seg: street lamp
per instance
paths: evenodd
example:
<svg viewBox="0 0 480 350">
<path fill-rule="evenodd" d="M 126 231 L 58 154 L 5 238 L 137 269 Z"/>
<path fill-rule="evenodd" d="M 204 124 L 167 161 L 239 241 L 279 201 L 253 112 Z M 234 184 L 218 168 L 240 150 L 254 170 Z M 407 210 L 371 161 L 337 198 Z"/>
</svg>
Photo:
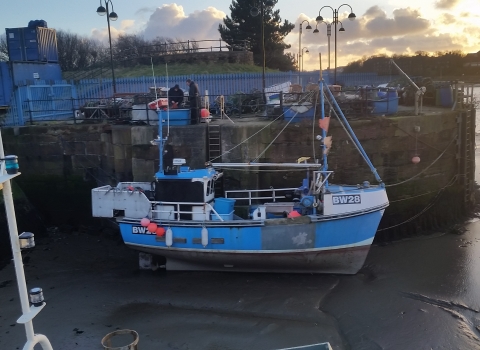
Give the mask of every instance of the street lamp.
<svg viewBox="0 0 480 350">
<path fill-rule="evenodd" d="M 324 23 L 327 27 L 328 48 L 328 70 L 327 68 L 328 74 L 330 74 L 330 61 L 331 63 L 330 56 L 330 46 L 331 28 L 331 24 L 327 22 L 323 21 L 322 23 Z M 317 23 L 315 30 L 312 32 L 315 34 L 319 33 L 318 26 L 318 24 Z M 342 27 L 341 29 L 343 29 L 343 24 Z"/>
<path fill-rule="evenodd" d="M 299 66 L 299 71 L 303 71 L 303 60 L 302 53 L 303 53 L 301 48 L 302 48 L 301 40 L 302 32 L 302 24 L 307 21 L 307 25 L 305 29 L 309 30 L 313 29 L 312 28 L 307 20 L 302 20 L 304 21 L 300 22 L 299 29 L 299 63 L 302 62 L 302 64 L 300 68 Z"/>
<path fill-rule="evenodd" d="M 266 60 L 265 55 L 265 43 L 264 22 L 265 8 L 268 10 L 272 8 L 274 5 L 273 1 L 269 0 L 260 0 L 260 12 L 257 7 L 252 7 L 250 11 L 250 16 L 255 17 L 259 15 L 257 14 L 261 14 L 261 36 L 262 58 L 262 92 L 264 95 L 265 89 L 265 64 Z"/>
<path fill-rule="evenodd" d="M 303 70 L 303 54 L 304 50 L 306 50 L 305 53 L 309 53 L 309 51 L 307 47 L 304 47 L 301 51 L 302 53 L 301 60 L 302 72 Z"/>
<path fill-rule="evenodd" d="M 115 21 L 119 18 L 115 11 L 114 13 L 113 4 L 111 0 L 103 0 L 105 7 L 102 4 L 102 0 L 100 0 L 100 5 L 97 9 L 97 14 L 101 16 L 105 16 L 106 14 L 107 21 L 109 38 L 110 60 L 112 75 L 112 82 L 114 95 L 116 92 L 116 85 L 114 71 L 113 59 L 112 46 L 111 35 L 110 24 L 110 20 Z M 112 7 L 112 12 L 109 12 L 109 3 Z"/>
<path fill-rule="evenodd" d="M 347 4 L 341 4 L 337 9 L 333 9 L 332 7 L 327 5 L 322 7 L 319 11 L 319 15 L 316 19 L 317 23 L 319 23 L 323 22 L 323 18 L 320 13 L 323 8 L 327 7 L 331 9 L 333 13 L 333 19 L 332 24 L 334 24 L 335 30 L 335 60 L 334 81 L 335 85 L 337 82 L 336 78 L 337 72 L 337 33 L 336 35 L 337 29 L 337 24 L 340 23 L 342 27 L 338 30 L 344 32 L 346 30 L 343 28 L 343 24 L 338 20 L 338 13 L 341 7 L 344 6 L 348 6 L 350 9 L 350 14 L 348 15 L 348 19 L 353 21 L 356 17 L 356 16 L 353 12 L 351 6 Z"/>
</svg>

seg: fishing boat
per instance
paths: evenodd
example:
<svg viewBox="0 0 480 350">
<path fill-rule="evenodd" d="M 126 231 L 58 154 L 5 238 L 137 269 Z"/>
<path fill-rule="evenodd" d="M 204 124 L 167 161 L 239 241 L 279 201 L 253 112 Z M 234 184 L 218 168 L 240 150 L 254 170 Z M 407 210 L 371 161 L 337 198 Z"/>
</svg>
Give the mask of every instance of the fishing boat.
<svg viewBox="0 0 480 350">
<path fill-rule="evenodd" d="M 144 268 L 153 256 L 161 256 L 166 259 L 165 268 L 169 270 L 236 271 L 253 272 L 320 273 L 356 274 L 364 263 L 385 209 L 389 204 L 384 184 L 343 114 L 329 89 L 324 89 L 324 81 L 319 81 L 321 117 L 318 123 L 323 126 L 330 117 L 325 114 L 325 101 L 330 104 L 329 113 L 335 113 L 373 173 L 378 184 L 373 185 L 366 181 L 359 185 L 346 185 L 330 184 L 330 179 L 333 171 L 328 170 L 328 127 L 322 127 L 322 135 L 317 137 L 322 151 L 321 158 L 313 161 L 301 156 L 296 163 L 263 163 L 255 161 L 240 163 L 207 163 L 204 169 L 192 169 L 187 166 L 185 159 L 163 159 L 167 148 L 168 136 L 164 136 L 164 124 L 169 122 L 165 112 L 159 111 L 159 136 L 151 142 L 159 147 L 159 169 L 152 182 L 121 182 L 114 187 L 108 185 L 92 189 L 92 211 L 94 217 L 116 218 L 125 245 L 141 252 L 140 263 Z M 295 169 L 306 173 L 302 182 L 289 187 L 224 191 L 220 197 L 215 194 L 215 185 L 227 169 Z M 242 216 L 237 209 L 240 205 L 247 209 Z"/>
</svg>

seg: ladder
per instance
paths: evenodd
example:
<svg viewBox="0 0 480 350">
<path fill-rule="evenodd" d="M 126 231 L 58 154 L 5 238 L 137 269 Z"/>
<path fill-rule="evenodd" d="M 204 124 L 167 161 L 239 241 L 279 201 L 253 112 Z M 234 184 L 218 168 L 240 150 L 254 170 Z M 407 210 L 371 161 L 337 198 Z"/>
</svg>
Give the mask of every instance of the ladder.
<svg viewBox="0 0 480 350">
<path fill-rule="evenodd" d="M 468 108 L 474 103 L 473 92 L 474 84 L 461 82 L 457 82 L 453 85 L 454 91 L 454 103 L 452 107 L 452 110 Z"/>
<path fill-rule="evenodd" d="M 475 170 L 475 153 L 474 155 L 475 126 L 473 104 L 470 104 L 470 109 L 469 107 L 464 115 L 465 124 L 464 122 L 464 150 L 463 148 L 464 156 L 464 168 L 463 170 L 465 175 L 464 180 L 464 201 L 467 208 L 474 203 L 474 192 Z"/>
<path fill-rule="evenodd" d="M 219 161 L 216 158 L 220 156 L 221 154 L 221 135 L 220 131 L 221 131 L 220 125 L 216 125 L 214 124 L 208 123 L 207 131 L 208 135 L 208 161 Z"/>
<path fill-rule="evenodd" d="M 216 161 L 219 162 L 219 158 L 222 154 L 221 145 L 221 129 L 220 125 L 208 123 L 207 127 L 208 141 L 207 147 L 208 157 L 207 161 L 212 162 Z M 219 197 L 223 196 L 223 177 L 221 177 L 220 180 L 215 181 L 215 196 Z"/>
<path fill-rule="evenodd" d="M 463 178 L 464 202 L 465 209 L 469 210 L 475 202 L 475 195 L 474 191 L 475 179 L 475 115 L 473 91 L 474 85 L 471 83 L 460 82 L 454 83 L 454 103 L 451 109 L 459 111 L 460 125 L 458 146 L 460 166 L 459 170 L 460 174 Z"/>
</svg>

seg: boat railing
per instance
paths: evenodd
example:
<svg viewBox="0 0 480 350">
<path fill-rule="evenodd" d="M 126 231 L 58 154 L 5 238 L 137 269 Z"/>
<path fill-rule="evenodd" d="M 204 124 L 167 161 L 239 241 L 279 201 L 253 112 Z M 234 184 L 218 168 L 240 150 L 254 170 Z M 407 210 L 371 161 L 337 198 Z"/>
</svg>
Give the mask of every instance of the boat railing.
<svg viewBox="0 0 480 350">
<path fill-rule="evenodd" d="M 176 221 L 181 221 L 180 214 L 191 214 L 192 216 L 196 214 L 202 214 L 193 210 L 180 210 L 180 205 L 186 205 L 190 206 L 195 207 L 203 206 L 209 209 L 216 217 L 220 221 L 225 221 L 222 217 L 214 208 L 210 203 L 200 202 L 174 202 L 156 201 L 152 201 L 152 207 L 156 207 L 157 205 L 162 206 L 173 206 L 175 209 L 151 209 L 152 214 L 164 214 L 172 215 L 176 216 Z M 208 211 L 202 213 L 206 215 Z"/>
<path fill-rule="evenodd" d="M 286 199 L 286 192 L 291 192 L 296 190 L 299 188 L 271 188 L 269 189 L 242 190 L 231 190 L 225 191 L 225 197 L 228 198 L 234 199 L 237 201 L 248 201 L 248 205 L 252 205 L 252 201 L 257 200 L 270 200 L 274 202 L 280 199 Z M 270 191 L 270 195 L 264 195 L 266 196 L 259 195 Z"/>
</svg>

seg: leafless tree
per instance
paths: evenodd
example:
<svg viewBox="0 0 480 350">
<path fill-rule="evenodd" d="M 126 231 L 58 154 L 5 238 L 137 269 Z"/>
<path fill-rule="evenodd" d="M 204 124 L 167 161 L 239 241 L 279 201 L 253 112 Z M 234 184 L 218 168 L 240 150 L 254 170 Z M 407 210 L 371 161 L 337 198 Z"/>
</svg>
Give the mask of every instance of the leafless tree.
<svg viewBox="0 0 480 350">
<path fill-rule="evenodd" d="M 0 35 L 0 61 L 8 61 L 9 59 L 7 44 L 6 36 L 7 35 L 4 34 Z"/>
<path fill-rule="evenodd" d="M 100 61 L 108 57 L 105 52 L 105 47 L 96 40 L 61 30 L 57 30 L 57 44 L 59 56 L 59 63 L 63 71 L 68 71 L 87 68 Z"/>
</svg>

